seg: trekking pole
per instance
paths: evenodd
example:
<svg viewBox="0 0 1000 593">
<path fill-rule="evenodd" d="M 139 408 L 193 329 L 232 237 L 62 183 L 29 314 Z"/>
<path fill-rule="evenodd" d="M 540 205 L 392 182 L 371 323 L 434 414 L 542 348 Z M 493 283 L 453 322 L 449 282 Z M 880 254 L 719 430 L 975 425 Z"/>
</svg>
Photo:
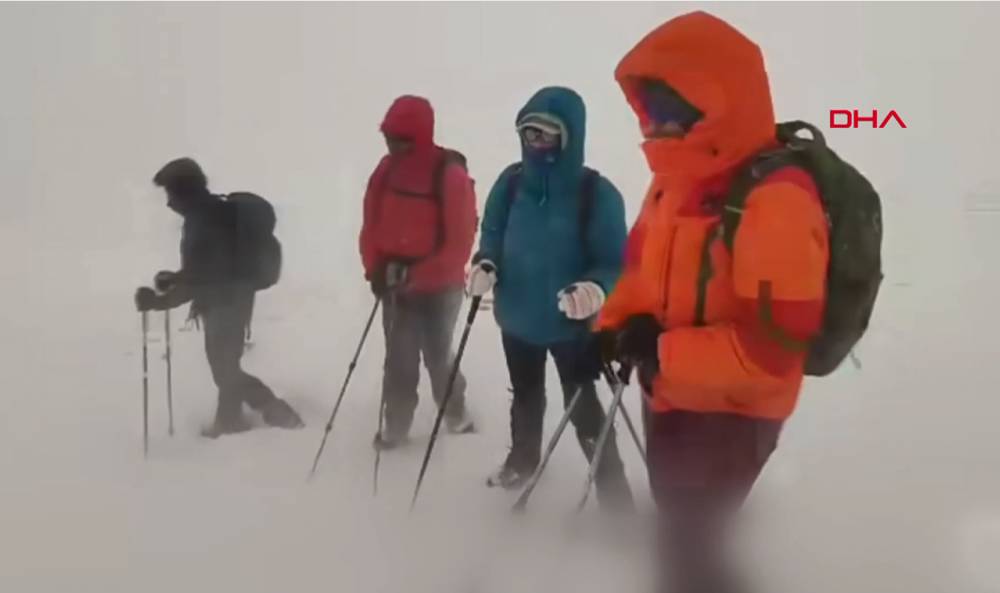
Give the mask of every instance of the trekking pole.
<svg viewBox="0 0 1000 593">
<path fill-rule="evenodd" d="M 427 448 L 422 463 L 411 502 L 410 511 L 414 509 L 428 465 L 445 412 L 453 391 L 454 384 L 469 336 L 471 328 L 477 313 L 482 297 L 477 295 L 472 300 L 466 323 L 461 338 L 457 353 L 455 357 L 445 393 L 438 411 Z"/>
<path fill-rule="evenodd" d="M 528 500 L 546 467 L 551 456 L 563 432 L 570 421 L 572 413 L 582 396 L 584 390 L 582 384 L 577 387 L 575 393 L 566 409 L 549 442 L 543 455 L 541 462 L 529 480 L 529 481 L 510 510 L 515 513 L 519 513 L 525 510 Z"/>
<path fill-rule="evenodd" d="M 325 429 L 320 445 L 313 462 L 309 475 L 310 480 L 315 474 L 320 457 L 323 451 L 334 422 L 360 354 L 367 337 L 376 313 L 381 303 L 381 298 L 377 298 L 369 316 L 361 338 L 353 357 L 348 367 L 348 371 L 343 383 L 334 407 Z"/>
<path fill-rule="evenodd" d="M 381 453 L 381 447 L 379 443 L 376 443 L 375 450 L 375 458 L 373 468 L 373 489 L 372 496 L 377 498 L 378 490 L 378 481 Z M 376 439 L 380 439 L 383 429 L 383 416 L 385 408 L 384 391 L 380 398 L 380 403 L 378 407 L 378 414 Z"/>
<path fill-rule="evenodd" d="M 174 431 L 172 397 L 172 361 L 171 336 L 170 311 L 165 309 L 164 314 L 165 348 L 166 350 L 166 377 L 167 397 L 168 419 L 168 433 L 172 438 Z"/>
<path fill-rule="evenodd" d="M 576 514 L 584 509 L 589 498 L 590 490 L 600 466 L 603 456 L 603 451 L 613 425 L 615 413 L 619 409 L 626 385 L 626 380 L 631 370 L 629 367 L 623 367 L 620 379 L 613 387 L 613 400 L 598 438 L 585 482 L 583 494 L 575 509 Z"/>
<path fill-rule="evenodd" d="M 629 413 L 626 408 L 623 401 L 619 401 L 619 409 L 623 417 L 634 442 L 648 470 L 648 462 L 645 449 Z M 616 376 L 609 363 L 603 365 L 602 371 L 609 386 L 614 390 L 617 383 L 622 381 Z"/>
<path fill-rule="evenodd" d="M 386 325 L 386 352 L 388 353 L 392 343 L 393 329 L 397 312 L 397 301 L 395 293 L 391 292 L 390 297 L 388 321 Z M 377 427 L 376 439 L 381 439 L 384 424 L 385 396 L 385 390 L 383 389 L 378 410 Z M 381 447 L 377 445 L 373 470 L 373 497 L 377 497 L 378 489 L 378 481 L 381 453 Z"/>
<path fill-rule="evenodd" d="M 619 401 L 619 409 L 634 442 L 643 461 L 648 470 L 648 462 L 644 446 L 637 431 L 629 413 L 624 405 L 624 401 Z"/>
<path fill-rule="evenodd" d="M 148 456 L 148 395 L 149 391 L 148 386 L 148 312 L 144 310 L 141 314 L 142 332 L 142 367 L 143 375 L 142 379 L 143 391 L 143 443 L 144 457 Z"/>
</svg>

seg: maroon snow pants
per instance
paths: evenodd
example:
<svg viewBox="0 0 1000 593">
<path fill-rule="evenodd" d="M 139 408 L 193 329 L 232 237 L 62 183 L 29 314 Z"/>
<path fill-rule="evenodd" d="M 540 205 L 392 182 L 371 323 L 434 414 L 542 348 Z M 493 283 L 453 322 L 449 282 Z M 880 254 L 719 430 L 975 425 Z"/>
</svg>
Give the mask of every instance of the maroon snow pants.
<svg viewBox="0 0 1000 593">
<path fill-rule="evenodd" d="M 783 422 L 723 413 L 699 413 L 683 411 L 644 414 L 646 430 L 651 490 L 659 510 L 658 563 L 660 567 L 658 593 L 741 593 L 745 590 L 740 580 L 729 568 L 724 551 L 727 521 L 739 509 L 777 443 Z"/>
</svg>

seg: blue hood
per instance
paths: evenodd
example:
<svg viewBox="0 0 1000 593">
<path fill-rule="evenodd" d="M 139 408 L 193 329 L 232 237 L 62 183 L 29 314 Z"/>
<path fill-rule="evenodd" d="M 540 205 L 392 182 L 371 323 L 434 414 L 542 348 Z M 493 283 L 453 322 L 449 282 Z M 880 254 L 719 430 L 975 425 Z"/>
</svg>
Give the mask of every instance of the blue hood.
<svg viewBox="0 0 1000 593">
<path fill-rule="evenodd" d="M 544 114 L 558 118 L 567 129 L 567 140 L 556 161 L 549 166 L 528 158 L 527 149 L 522 145 L 522 184 L 533 194 L 540 195 L 544 193 L 569 190 L 577 187 L 582 176 L 585 159 L 586 111 L 583 99 L 573 90 L 562 87 L 546 87 L 535 93 L 518 113 L 515 124 L 519 123 L 529 114 Z M 544 182 L 548 173 L 549 192 L 539 192 Z"/>
</svg>

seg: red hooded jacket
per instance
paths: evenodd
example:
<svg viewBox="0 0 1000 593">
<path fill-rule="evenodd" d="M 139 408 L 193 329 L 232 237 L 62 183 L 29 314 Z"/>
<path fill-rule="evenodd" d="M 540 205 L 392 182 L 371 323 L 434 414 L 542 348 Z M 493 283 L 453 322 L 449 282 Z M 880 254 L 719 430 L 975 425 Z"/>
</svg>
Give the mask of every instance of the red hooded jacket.
<svg viewBox="0 0 1000 593">
<path fill-rule="evenodd" d="M 472 181 L 463 167 L 456 163 L 449 163 L 443 171 L 439 196 L 434 195 L 434 175 L 445 153 L 433 141 L 434 113 L 429 101 L 419 97 L 405 96 L 397 99 L 389 109 L 381 126 L 381 132 L 413 139 L 413 150 L 401 156 L 385 155 L 370 178 L 364 200 L 364 218 L 359 242 L 366 278 L 370 280 L 378 270 L 390 260 L 399 259 L 412 262 L 404 292 L 417 293 L 435 292 L 463 286 L 465 265 L 471 255 L 477 224 L 476 200 Z"/>
</svg>

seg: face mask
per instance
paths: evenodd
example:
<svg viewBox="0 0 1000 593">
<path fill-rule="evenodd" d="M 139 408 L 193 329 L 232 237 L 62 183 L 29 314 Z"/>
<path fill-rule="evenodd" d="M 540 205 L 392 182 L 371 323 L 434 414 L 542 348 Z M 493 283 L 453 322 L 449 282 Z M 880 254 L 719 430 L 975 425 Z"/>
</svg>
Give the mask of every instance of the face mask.
<svg viewBox="0 0 1000 593">
<path fill-rule="evenodd" d="M 387 148 L 390 155 L 397 156 L 405 154 L 411 150 L 413 143 L 409 138 L 387 135 L 385 136 Z"/>
<path fill-rule="evenodd" d="M 561 134 L 530 125 L 526 125 L 520 129 L 521 140 L 526 152 L 526 157 L 531 161 L 538 164 L 552 164 L 557 160 L 562 148 L 562 138 Z"/>
</svg>

